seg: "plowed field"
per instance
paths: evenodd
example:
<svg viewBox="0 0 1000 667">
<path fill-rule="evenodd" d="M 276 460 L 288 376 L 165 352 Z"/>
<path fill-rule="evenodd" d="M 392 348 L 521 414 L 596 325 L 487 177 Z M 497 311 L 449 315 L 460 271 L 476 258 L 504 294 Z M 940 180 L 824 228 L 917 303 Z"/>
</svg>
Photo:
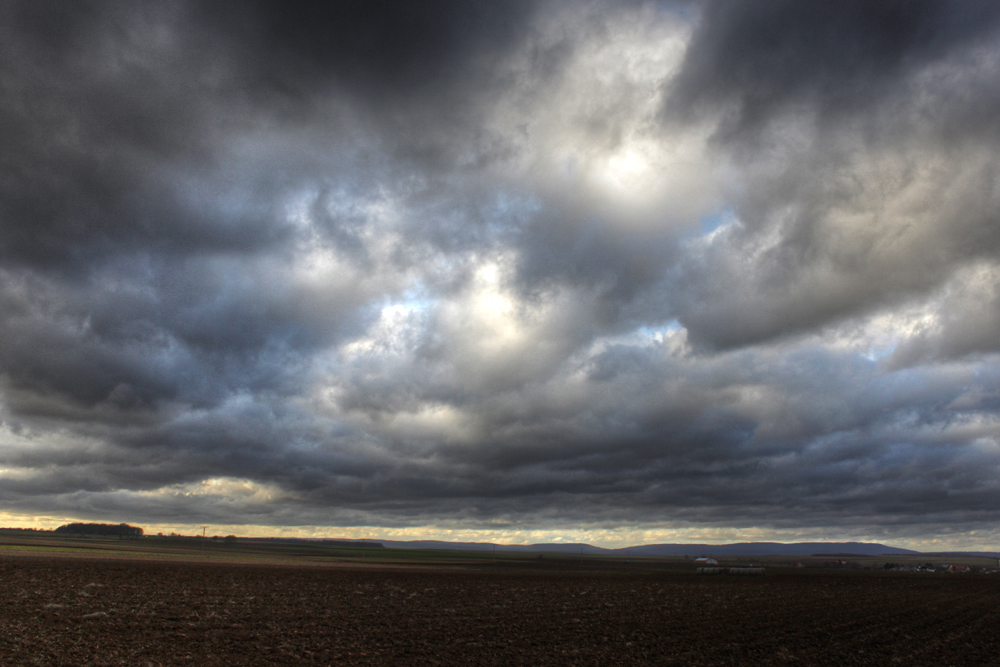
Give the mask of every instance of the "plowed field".
<svg viewBox="0 0 1000 667">
<path fill-rule="evenodd" d="M 177 563 L 20 557 L 0 561 L 0 663 L 4 665 L 624 665 L 1000 665 L 1000 576 L 792 574 L 757 577 L 699 577 L 692 574 L 534 572 L 382 569 Z"/>
</svg>

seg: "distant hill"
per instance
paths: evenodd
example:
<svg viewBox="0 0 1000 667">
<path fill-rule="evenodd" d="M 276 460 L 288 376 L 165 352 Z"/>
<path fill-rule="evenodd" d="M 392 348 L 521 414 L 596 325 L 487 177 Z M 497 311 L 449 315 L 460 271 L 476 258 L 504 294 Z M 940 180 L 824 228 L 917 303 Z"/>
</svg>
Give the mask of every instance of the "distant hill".
<svg viewBox="0 0 1000 667">
<path fill-rule="evenodd" d="M 949 551 L 947 552 L 924 552 L 927 556 L 942 557 L 959 557 L 964 556 L 983 557 L 996 558 L 1000 559 L 1000 552 L 974 551 Z"/>
<path fill-rule="evenodd" d="M 429 540 L 405 541 L 380 540 L 387 548 L 424 549 L 449 549 L 487 551 L 522 552 L 551 552 L 562 553 L 652 555 L 661 556 L 753 556 L 776 555 L 805 556 L 816 554 L 865 555 L 894 555 L 917 554 L 921 552 L 873 543 L 843 542 L 815 542 L 793 543 L 755 542 L 720 545 L 702 544 L 663 544 L 641 545 L 617 549 L 607 549 L 586 544 L 572 543 L 556 543 L 524 545 L 495 545 L 491 543 L 465 542 L 450 542 Z"/>
<path fill-rule="evenodd" d="M 581 549 L 587 554 L 602 553 L 611 553 L 615 551 L 586 544 L 572 543 L 561 543 L 522 545 L 512 545 L 472 542 L 452 542 L 432 540 L 402 541 L 386 540 L 379 540 L 385 547 L 403 549 L 440 550 L 461 550 L 494 551 L 492 550 L 511 552 L 543 552 L 580 553 Z"/>
<path fill-rule="evenodd" d="M 383 548 L 383 543 L 369 540 L 347 539 L 307 538 L 277 537 L 241 537 L 236 539 L 241 542 L 258 543 L 277 543 L 300 544 L 321 544 L 326 546 L 360 548 Z"/>
<path fill-rule="evenodd" d="M 692 556 L 708 555 L 715 556 L 753 556 L 776 555 L 803 556 L 818 554 L 861 555 L 867 556 L 888 554 L 893 555 L 918 554 L 920 552 L 874 543 L 844 542 L 814 542 L 792 543 L 752 542 L 721 545 L 697 544 L 663 544 L 638 546 L 630 548 L 630 553 L 638 555 L 669 555 Z"/>
</svg>

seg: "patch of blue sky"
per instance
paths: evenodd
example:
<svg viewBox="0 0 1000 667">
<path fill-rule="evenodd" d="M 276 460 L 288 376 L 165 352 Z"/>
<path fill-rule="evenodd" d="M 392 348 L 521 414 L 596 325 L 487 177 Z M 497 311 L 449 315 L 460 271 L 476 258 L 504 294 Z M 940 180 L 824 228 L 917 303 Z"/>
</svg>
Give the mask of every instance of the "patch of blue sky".
<svg viewBox="0 0 1000 667">
<path fill-rule="evenodd" d="M 693 20 L 695 15 L 688 3 L 678 2 L 675 0 L 660 0 L 655 4 L 655 8 L 658 13 L 671 15 L 688 20 Z"/>
<path fill-rule="evenodd" d="M 541 202 L 534 195 L 512 193 L 505 190 L 499 190 L 494 198 L 492 208 L 494 215 L 500 216 L 519 215 L 535 213 L 541 208 Z"/>
<path fill-rule="evenodd" d="M 600 337 L 594 341 L 592 352 L 596 353 L 611 345 L 619 345 L 643 347 L 662 342 L 672 334 L 685 328 L 675 319 L 659 325 L 653 324 L 643 325 L 619 334 Z"/>
<path fill-rule="evenodd" d="M 640 334 L 648 338 L 661 338 L 665 335 L 679 331 L 684 328 L 677 319 L 673 319 L 668 322 L 659 326 L 651 325 L 642 325 L 635 330 Z"/>
<path fill-rule="evenodd" d="M 512 193 L 501 189 L 496 195 L 493 201 L 484 211 L 484 215 L 488 220 L 489 228 L 495 232 L 505 233 L 529 221 L 542 207 L 541 201 L 533 195 Z"/>
<path fill-rule="evenodd" d="M 394 305 L 402 306 L 408 310 L 421 311 L 427 310 L 433 307 L 437 303 L 437 299 L 432 296 L 426 288 L 422 286 L 407 289 L 401 294 L 399 299 L 393 302 Z"/>
<path fill-rule="evenodd" d="M 708 236 L 712 234 L 722 227 L 731 224 L 736 221 L 736 216 L 732 208 L 728 206 L 720 210 L 707 215 L 703 217 L 699 220 L 699 232 L 701 236 Z"/>
<path fill-rule="evenodd" d="M 887 357 L 893 353 L 897 347 L 896 342 L 888 345 L 869 348 L 862 356 L 869 361 L 876 362 Z"/>
</svg>

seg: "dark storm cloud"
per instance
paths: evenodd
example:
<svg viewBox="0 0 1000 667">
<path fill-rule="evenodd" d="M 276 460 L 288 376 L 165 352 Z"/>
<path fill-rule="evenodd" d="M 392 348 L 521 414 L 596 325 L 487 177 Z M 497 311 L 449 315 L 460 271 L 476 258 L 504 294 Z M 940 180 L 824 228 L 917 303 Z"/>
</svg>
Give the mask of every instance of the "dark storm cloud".
<svg viewBox="0 0 1000 667">
<path fill-rule="evenodd" d="M 669 124 L 704 113 L 718 118 L 714 143 L 744 175 L 729 200 L 740 223 L 688 259 L 678 287 L 687 294 L 677 313 L 697 341 L 723 348 L 816 329 L 859 314 L 899 305 L 941 288 L 961 270 L 985 259 L 994 262 L 999 248 L 996 176 L 1000 102 L 994 46 L 1000 31 L 1000 11 L 991 4 L 936 2 L 759 3 L 714 2 L 707 5 L 677 78 L 669 85 L 664 108 Z"/>
<path fill-rule="evenodd" d="M 164 175 L 152 173 L 174 159 L 196 168 L 208 156 L 204 142 L 211 128 L 207 113 L 217 92 L 198 82 L 198 65 L 151 36 L 158 21 L 170 18 L 167 6 L 139 8 L 110 4 L 11 3 L 6 5 L 3 80 L 7 101 L 2 110 L 5 145 L 3 207 L 5 230 L 2 250 L 4 259 L 69 268 L 130 247 L 198 247 L 204 244 L 252 246 L 255 233 L 267 232 L 248 219 L 237 236 L 220 221 L 208 221 L 165 192 Z"/>
<path fill-rule="evenodd" d="M 857 0 L 836 3 L 780 1 L 770 2 L 707 1 L 680 74 L 672 84 L 667 100 L 668 113 L 692 114 L 700 110 L 715 113 L 721 109 L 726 116 L 722 136 L 729 139 L 756 132 L 795 105 L 816 105 L 821 115 L 836 119 L 845 115 L 870 113 L 876 102 L 912 85 L 913 72 L 992 42 L 1000 25 L 1000 9 L 990 3 L 932 0 L 880 0 L 873 2 Z"/>
<path fill-rule="evenodd" d="M 129 509 L 138 521 L 316 525 L 613 526 L 673 521 L 742 527 L 913 530 L 915 525 L 982 527 L 997 519 L 997 294 L 997 12 L 972 3 L 476 3 L 443 1 L 427 3 L 7 3 L 0 13 L 0 383 L 0 509 L 102 519 Z"/>
<path fill-rule="evenodd" d="M 423 88 L 452 83 L 449 79 L 466 74 L 468 68 L 484 65 L 478 59 L 491 59 L 521 38 L 536 4 L 525 0 L 509 0 L 493 3 L 468 3 L 455 0 L 432 0 L 423 4 L 397 1 L 320 3 L 304 2 L 283 3 L 266 0 L 257 2 L 212 3 L 195 9 L 226 37 L 240 41 L 262 81 L 292 93 L 312 95 L 315 84 L 342 83 L 391 98 Z"/>
<path fill-rule="evenodd" d="M 289 231 L 276 207 L 280 195 L 300 176 L 285 170 L 303 168 L 306 161 L 249 174 L 232 174 L 232 140 L 272 129 L 317 128 L 320 142 L 336 150 L 335 136 L 341 130 L 325 109 L 338 103 L 321 95 L 344 85 L 378 99 L 365 112 L 412 114 L 396 105 L 405 102 L 405 89 L 424 89 L 440 81 L 444 92 L 483 70 L 468 63 L 502 49 L 531 7 L 514 3 L 476 4 L 441 2 L 417 7 L 411 3 L 232 3 L 200 7 L 171 2 L 139 7 L 126 3 L 9 3 L 5 10 L 3 127 L 5 140 L 3 206 L 6 231 L 0 251 L 8 262 L 29 262 L 62 269 L 86 266 L 116 252 L 255 252 L 288 241 Z M 231 198 L 235 206 L 223 212 L 189 191 L 201 180 L 212 181 L 211 199 Z"/>
<path fill-rule="evenodd" d="M 92 407 L 123 386 L 141 404 L 184 399 L 197 404 L 233 390 L 266 388 L 268 374 L 297 365 L 296 348 L 315 346 L 360 317 L 339 310 L 345 299 L 329 293 L 338 322 L 329 322 L 330 305 L 295 304 L 308 296 L 274 281 L 281 262 L 262 265 L 255 258 L 292 249 L 299 240 L 279 199 L 297 179 L 285 169 L 303 170 L 304 164 L 263 165 L 249 165 L 234 141 L 267 129 L 282 112 L 260 98 L 246 69 L 250 43 L 234 48 L 214 26 L 189 22 L 197 11 L 180 3 L 140 6 L 125 3 L 11 3 L 5 7 L 3 136 L 5 145 L 0 254 L 8 270 L 3 285 L 10 308 L 5 312 L 5 374 L 15 391 L 35 391 L 37 409 L 44 411 L 62 395 L 77 407 Z"/>
<path fill-rule="evenodd" d="M 504 51 L 532 10 L 527 3 L 468 4 L 342 3 L 332 6 L 263 3 L 199 6 L 177 3 L 141 6 L 125 3 L 10 3 L 4 7 L 3 131 L 5 147 L 2 210 L 4 399 L 13 425 L 26 418 L 63 425 L 85 436 L 133 447 L 152 440 L 189 459 L 186 473 L 164 463 L 162 481 L 216 474 L 259 476 L 283 458 L 279 449 L 309 436 L 288 425 L 297 423 L 276 405 L 309 383 L 309 355 L 370 322 L 373 292 L 346 275 L 341 286 L 298 281 L 294 256 L 311 248 L 327 248 L 344 263 L 342 272 L 372 269 L 367 249 L 357 238 L 369 221 L 356 205 L 401 171 L 355 141 L 366 127 L 343 120 L 338 108 L 359 104 L 365 113 L 404 114 L 403 131 L 428 125 L 408 99 L 432 85 L 460 100 L 456 86 Z M 255 437 L 235 429 L 232 414 L 245 416 L 238 396 L 259 394 L 266 419 L 253 419 Z M 113 457 L 100 478 L 144 486 L 146 475 Z M 312 191 L 307 232 L 289 222 L 288 196 Z M 412 162 L 429 158 L 389 137 L 389 150 Z M 415 261 L 404 253 L 393 258 L 402 267 Z"/>
</svg>

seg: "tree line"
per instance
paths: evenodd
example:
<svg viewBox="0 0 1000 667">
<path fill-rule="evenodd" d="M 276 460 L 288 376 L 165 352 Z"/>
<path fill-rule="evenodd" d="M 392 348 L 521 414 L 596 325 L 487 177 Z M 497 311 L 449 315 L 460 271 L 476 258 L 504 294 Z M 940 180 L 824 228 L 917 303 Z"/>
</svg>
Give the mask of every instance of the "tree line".
<svg viewBox="0 0 1000 667">
<path fill-rule="evenodd" d="M 90 523 L 71 523 L 56 528 L 53 532 L 58 534 L 69 535 L 89 535 L 126 538 L 137 538 L 143 536 L 144 533 L 143 528 L 124 523 L 116 524 Z"/>
</svg>

